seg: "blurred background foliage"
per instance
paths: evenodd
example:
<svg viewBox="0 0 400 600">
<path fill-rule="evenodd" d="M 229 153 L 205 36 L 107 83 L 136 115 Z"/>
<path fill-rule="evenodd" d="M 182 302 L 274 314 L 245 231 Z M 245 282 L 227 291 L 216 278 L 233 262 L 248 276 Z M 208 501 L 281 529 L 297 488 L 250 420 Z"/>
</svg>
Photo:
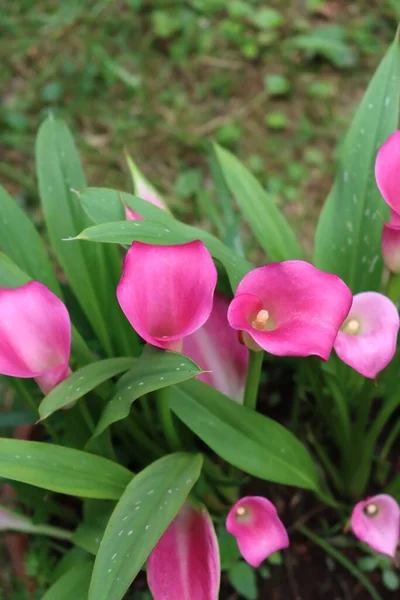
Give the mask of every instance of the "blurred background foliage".
<svg viewBox="0 0 400 600">
<path fill-rule="evenodd" d="M 65 117 L 77 135 L 90 183 L 129 189 L 130 185 L 123 158 L 123 147 L 128 150 L 151 181 L 169 198 L 179 217 L 198 220 L 201 214 L 195 201 L 207 181 L 206 155 L 211 138 L 230 148 L 249 166 L 301 230 L 305 244 L 312 236 L 312 226 L 332 180 L 334 148 L 345 129 L 369 79 L 395 32 L 400 15 L 400 2 L 394 0 L 106 0 L 18 0 L 0 3 L 1 112 L 0 117 L 0 178 L 7 189 L 25 201 L 35 197 L 33 154 L 35 133 L 43 116 L 50 110 Z"/>
</svg>

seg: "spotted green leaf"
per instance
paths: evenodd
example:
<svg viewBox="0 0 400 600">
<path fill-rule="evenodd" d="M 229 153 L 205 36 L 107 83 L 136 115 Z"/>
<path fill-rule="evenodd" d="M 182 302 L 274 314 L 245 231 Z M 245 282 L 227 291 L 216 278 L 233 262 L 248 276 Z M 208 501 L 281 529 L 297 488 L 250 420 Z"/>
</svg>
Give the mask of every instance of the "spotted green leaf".
<svg viewBox="0 0 400 600">
<path fill-rule="evenodd" d="M 92 363 L 82 368 L 75 372 L 68 378 L 59 384 L 44 398 L 39 406 L 39 414 L 42 420 L 48 417 L 56 411 L 65 407 L 77 400 L 81 398 L 101 384 L 115 376 L 131 368 L 134 362 L 134 358 L 124 357 L 119 358 L 107 359 Z"/>
<path fill-rule="evenodd" d="M 202 456 L 183 453 L 175 453 L 164 457 L 150 465 L 135 477 L 120 499 L 107 525 L 95 562 L 89 593 L 89 600 L 120 600 L 145 562 L 152 549 L 184 503 L 190 491 L 200 474 L 202 463 Z"/>
<path fill-rule="evenodd" d="M 382 273 L 381 245 L 382 219 L 387 219 L 390 210 L 379 194 L 374 177 L 374 165 L 378 149 L 385 140 L 398 126 L 400 95 L 400 41 L 398 35 L 378 68 L 357 111 L 340 151 L 335 181 L 321 213 L 316 232 L 315 263 L 320 269 L 336 273 L 347 283 L 354 293 L 379 289 Z"/>
<path fill-rule="evenodd" d="M 0 438 L 0 477 L 33 485 L 44 489 L 74 496 L 103 499 L 118 499 L 133 476 L 131 472 L 114 462 L 99 456 L 66 447 L 46 443 Z"/>
<path fill-rule="evenodd" d="M 117 392 L 112 399 L 105 407 L 94 433 L 94 437 L 101 433 L 112 424 L 128 416 L 132 403 L 138 398 L 146 394 L 176 383 L 192 378 L 202 373 L 201 369 L 191 360 L 187 357 L 178 353 L 160 350 L 150 346 L 146 346 L 145 350 L 128 373 L 124 376 Z"/>
<path fill-rule="evenodd" d="M 250 474 L 268 481 L 314 490 L 319 488 L 317 470 L 309 453 L 299 440 L 288 430 L 278 423 L 244 406 L 239 405 L 213 388 L 199 381 L 189 381 L 174 387 L 170 402 L 171 409 L 196 435 L 224 460 Z"/>
</svg>

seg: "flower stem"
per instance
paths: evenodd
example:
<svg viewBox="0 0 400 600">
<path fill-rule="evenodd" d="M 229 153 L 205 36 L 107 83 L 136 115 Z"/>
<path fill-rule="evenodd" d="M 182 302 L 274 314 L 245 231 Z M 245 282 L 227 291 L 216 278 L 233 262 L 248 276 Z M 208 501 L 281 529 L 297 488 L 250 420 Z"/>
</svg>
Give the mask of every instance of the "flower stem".
<svg viewBox="0 0 400 600">
<path fill-rule="evenodd" d="M 400 297 L 400 274 L 390 273 L 386 286 L 386 290 L 385 290 L 387 297 L 391 300 L 397 305 Z"/>
<path fill-rule="evenodd" d="M 182 445 L 178 435 L 169 405 L 170 388 L 166 387 L 157 391 L 157 405 L 160 422 L 166 439 L 169 445 L 172 450 L 178 450 L 182 448 Z"/>
<path fill-rule="evenodd" d="M 249 351 L 249 360 L 246 383 L 244 395 L 244 405 L 254 410 L 256 409 L 258 394 L 259 383 L 262 367 L 264 352 L 262 351 Z"/>
</svg>

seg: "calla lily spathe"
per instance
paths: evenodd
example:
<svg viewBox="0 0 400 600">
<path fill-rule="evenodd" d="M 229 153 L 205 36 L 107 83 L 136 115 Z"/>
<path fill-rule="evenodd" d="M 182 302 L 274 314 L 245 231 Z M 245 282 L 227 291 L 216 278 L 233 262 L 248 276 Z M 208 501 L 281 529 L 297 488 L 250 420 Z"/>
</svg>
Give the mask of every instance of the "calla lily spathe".
<svg viewBox="0 0 400 600">
<path fill-rule="evenodd" d="M 250 565 L 256 568 L 270 555 L 289 546 L 289 539 L 286 530 L 279 517 L 275 506 L 266 498 L 258 496 L 248 496 L 240 499 L 230 510 L 226 522 L 227 531 L 236 538 L 241 555 Z"/>
<path fill-rule="evenodd" d="M 217 278 L 217 272 L 210 253 L 201 241 L 194 241 L 183 245 L 158 246 L 134 242 L 125 257 L 122 275 L 117 288 L 117 296 L 119 304 L 132 326 L 143 339 L 154 346 L 175 351 L 182 349 L 183 338 L 193 333 L 205 324 L 211 313 Z"/>
<path fill-rule="evenodd" d="M 131 172 L 134 183 L 134 189 L 136 196 L 164 210 L 168 210 L 167 206 L 159 194 L 147 180 L 136 165 L 130 156 L 127 156 L 128 165 Z M 143 217 L 138 213 L 129 207 L 125 205 L 125 216 L 127 220 L 143 220 Z"/>
<path fill-rule="evenodd" d="M 152 551 L 148 559 L 147 568 L 147 575 L 149 587 L 155 600 L 217 600 L 218 596 L 220 580 L 220 563 L 218 543 L 212 521 L 206 509 L 186 503 L 181 509 Z"/>
<path fill-rule="evenodd" d="M 183 352 L 206 372 L 197 377 L 201 380 L 238 402 L 242 401 L 245 386 L 248 362 L 248 349 L 239 340 L 237 332 L 228 325 L 227 314 L 230 300 L 220 292 L 216 291 L 211 315 L 205 324 L 194 333 L 184 339 Z"/>
<path fill-rule="evenodd" d="M 382 253 L 385 264 L 388 269 L 394 273 L 400 273 L 400 129 L 391 135 L 380 148 L 376 158 L 375 169 L 375 176 L 378 187 L 385 201 L 390 206 L 390 223 L 383 223 L 382 242 Z"/>
<path fill-rule="evenodd" d="M 394 498 L 389 495 L 384 494 L 380 494 L 373 497 L 368 498 L 356 504 L 353 510 L 351 518 L 351 527 L 354 534 L 360 541 L 364 542 L 376 551 L 394 558 L 400 539 L 400 507 Z"/>
<path fill-rule="evenodd" d="M 316 355 L 327 361 L 329 357 L 336 336 L 351 307 L 352 297 L 350 290 L 339 277 L 321 271 L 305 261 L 294 260 L 277 263 L 272 263 L 248 272 L 239 284 L 229 308 L 228 319 L 232 328 L 243 331 L 243 339 L 252 349 L 261 348 L 272 354 L 280 356 L 303 356 Z"/>
<path fill-rule="evenodd" d="M 342 361 L 364 376 L 373 379 L 389 364 L 395 354 L 399 324 L 399 316 L 396 306 L 384 295 L 374 292 L 364 292 L 354 296 L 353 303 L 348 316 L 337 336 L 334 346 L 336 352 Z"/>
<path fill-rule="evenodd" d="M 71 324 L 67 309 L 61 300 L 44 285 L 34 281 L 16 288 L 0 288 L 0 374 L 24 378 L 34 378 L 45 394 L 70 374 L 69 362 L 71 343 Z"/>
</svg>

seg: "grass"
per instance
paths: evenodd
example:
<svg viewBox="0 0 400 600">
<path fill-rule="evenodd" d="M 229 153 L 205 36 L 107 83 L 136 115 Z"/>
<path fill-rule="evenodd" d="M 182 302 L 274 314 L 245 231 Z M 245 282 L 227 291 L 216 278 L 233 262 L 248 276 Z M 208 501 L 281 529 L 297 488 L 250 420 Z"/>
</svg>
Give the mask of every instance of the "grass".
<svg viewBox="0 0 400 600">
<path fill-rule="evenodd" d="M 3 32 L 0 38 L 1 82 L 3 93 L 0 141 L 1 156 L 0 175 L 9 191 L 27 197 L 35 197 L 33 154 L 35 133 L 43 116 L 50 110 L 65 117 L 78 135 L 79 144 L 91 183 L 126 188 L 129 184 L 121 152 L 125 146 L 149 177 L 165 193 L 181 216 L 195 219 L 199 216 L 191 201 L 205 181 L 205 153 L 212 138 L 234 150 L 259 177 L 301 230 L 307 246 L 317 213 L 331 183 L 333 151 L 373 71 L 394 34 L 399 11 L 394 0 L 343 3 L 315 0 L 304 2 L 266 2 L 259 0 L 190 0 L 93 0 L 65 2 L 20 0 L 0 9 L 0 20 Z"/>
</svg>

